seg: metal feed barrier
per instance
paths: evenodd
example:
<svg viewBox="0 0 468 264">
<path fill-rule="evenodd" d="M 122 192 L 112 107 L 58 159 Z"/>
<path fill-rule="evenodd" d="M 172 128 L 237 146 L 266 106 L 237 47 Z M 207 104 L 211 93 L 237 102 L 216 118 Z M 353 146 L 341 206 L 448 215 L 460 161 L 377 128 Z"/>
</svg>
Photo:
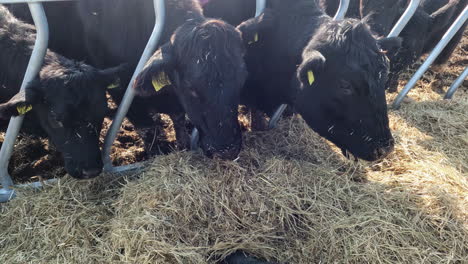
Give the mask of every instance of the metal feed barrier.
<svg viewBox="0 0 468 264">
<path fill-rule="evenodd" d="M 155 26 L 130 82 L 128 86 L 122 102 L 119 106 L 117 113 L 106 136 L 103 151 L 104 171 L 113 173 L 126 171 L 140 168 L 142 165 L 138 163 L 119 167 L 113 167 L 110 157 L 111 148 L 123 121 L 134 98 L 135 94 L 132 85 L 137 76 L 156 49 L 163 30 L 165 18 L 165 4 L 164 0 L 153 0 L 155 12 Z M 27 3 L 29 7 L 36 29 L 36 42 L 25 75 L 21 88 L 21 92 L 25 89 L 26 85 L 36 77 L 40 70 L 47 50 L 49 37 L 49 29 L 46 16 L 41 2 L 74 1 L 72 0 L 0 0 L 0 4 L 8 4 Z M 22 124 L 24 117 L 20 116 L 11 119 L 0 153 L 0 183 L 2 188 L 0 190 L 0 202 L 5 202 L 10 200 L 16 196 L 16 191 L 12 188 L 30 187 L 37 188 L 43 186 L 42 182 L 36 182 L 28 184 L 16 185 L 15 186 L 8 172 L 8 166 L 13 150 L 14 144 Z M 266 0 L 256 0 L 257 7 L 256 12 L 256 16 L 260 15 L 263 11 L 266 4 Z M 192 139 L 198 138 L 198 132 L 195 128 Z M 45 182 L 54 182 L 54 179 Z"/>
<path fill-rule="evenodd" d="M 50 2 L 58 0 L 0 0 L 0 4 L 23 3 L 27 3 L 29 7 L 33 20 L 36 26 L 36 39 L 32 54 L 21 86 L 20 91 L 24 91 L 26 85 L 36 77 L 40 70 L 47 50 L 49 35 L 49 30 L 44 10 L 42 4 L 39 2 Z M 13 182 L 8 172 L 8 166 L 12 153 L 15 141 L 21 127 L 24 118 L 22 115 L 17 117 L 13 117 L 10 121 L 8 127 L 0 153 L 0 183 L 2 187 L 0 190 L 0 202 L 5 202 L 15 197 L 16 193 L 11 187 L 13 187 Z M 14 187 L 31 186 L 33 187 L 42 185 L 39 183 L 35 183 L 33 184 L 29 184 L 16 186 Z"/>
<path fill-rule="evenodd" d="M 156 16 L 155 25 L 153 31 L 128 87 L 122 102 L 117 112 L 116 116 L 106 137 L 103 151 L 104 171 L 109 172 L 122 172 L 142 167 L 138 163 L 126 166 L 113 167 L 111 162 L 110 155 L 112 145 L 131 104 L 135 95 L 132 86 L 136 77 L 157 47 L 164 26 L 165 14 L 165 7 L 164 0 L 153 0 Z M 48 45 L 49 31 L 47 19 L 41 2 L 74 1 L 72 0 L 0 0 L 0 4 L 6 4 L 27 3 L 29 7 L 37 32 L 35 44 L 20 90 L 23 91 L 28 83 L 34 79 L 40 71 Z M 16 193 L 13 188 L 30 187 L 42 187 L 42 182 L 19 185 L 14 185 L 8 171 L 8 166 L 16 139 L 23 121 L 23 116 L 11 118 L 0 153 L 0 183 L 2 187 L 0 191 L 0 202 L 5 202 L 15 197 Z M 416 73 L 395 101 L 394 107 L 398 107 L 404 97 L 420 78 L 447 44 L 466 21 L 468 16 L 468 8 L 467 6 L 457 19 L 448 30 L 426 61 Z M 420 0 L 412 0 L 404 13 L 387 37 L 398 36 L 411 18 L 419 4 Z M 453 84 L 448 91 L 445 98 L 449 100 L 468 75 L 468 66 Z M 288 105 L 281 105 L 270 120 L 269 128 L 274 128 L 285 109 Z M 341 0 L 339 8 L 334 19 L 342 19 L 346 13 L 350 0 Z M 259 16 L 263 11 L 266 5 L 266 0 L 256 0 L 256 12 L 255 16 Z M 197 148 L 198 132 L 195 128 L 192 134 L 192 149 Z M 56 180 L 49 180 L 50 183 Z"/>
<path fill-rule="evenodd" d="M 407 84 L 404 88 L 398 95 L 393 104 L 393 108 L 397 109 L 400 107 L 403 100 L 409 92 L 416 84 L 423 75 L 429 68 L 436 59 L 458 31 L 468 19 L 468 7 L 467 5 L 444 35 L 440 41 L 429 55 L 424 63 L 420 67 Z M 456 90 L 461 84 L 468 74 L 466 69 L 461 75 L 455 82 L 449 90 L 445 98 L 451 98 Z"/>
</svg>

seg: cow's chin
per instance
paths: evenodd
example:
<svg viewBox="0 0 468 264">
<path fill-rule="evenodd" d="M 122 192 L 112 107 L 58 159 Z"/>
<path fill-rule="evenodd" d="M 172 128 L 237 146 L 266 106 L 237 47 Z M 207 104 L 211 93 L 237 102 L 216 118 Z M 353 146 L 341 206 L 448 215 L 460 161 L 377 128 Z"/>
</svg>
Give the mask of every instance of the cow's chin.
<svg viewBox="0 0 468 264">
<path fill-rule="evenodd" d="M 225 146 L 221 147 L 213 147 L 213 145 L 208 142 L 203 142 L 205 141 L 201 140 L 201 145 L 204 153 L 207 157 L 212 158 L 224 160 L 234 160 L 238 158 L 241 148 L 242 142 L 241 138 L 240 140 L 236 140 L 229 144 L 222 144 Z"/>
<path fill-rule="evenodd" d="M 393 145 L 388 145 L 390 146 L 382 147 L 366 148 L 365 150 L 361 149 L 357 150 L 352 150 L 348 148 L 344 147 L 340 147 L 341 150 L 343 155 L 344 156 L 349 159 L 353 157 L 356 162 L 359 158 L 366 161 L 373 162 L 381 160 L 388 156 L 392 151 L 393 151 L 394 147 Z"/>
</svg>

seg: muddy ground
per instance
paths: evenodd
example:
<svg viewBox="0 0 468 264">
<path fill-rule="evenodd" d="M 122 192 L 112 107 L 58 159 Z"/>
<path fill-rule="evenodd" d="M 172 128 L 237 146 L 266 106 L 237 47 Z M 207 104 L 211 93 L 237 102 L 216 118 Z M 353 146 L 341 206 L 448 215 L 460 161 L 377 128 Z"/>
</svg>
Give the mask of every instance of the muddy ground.
<svg viewBox="0 0 468 264">
<path fill-rule="evenodd" d="M 112 155 L 113 164 L 117 166 L 130 164 L 142 161 L 153 155 L 160 155 L 170 153 L 175 147 L 175 136 L 170 119 L 165 115 L 155 117 L 157 126 L 138 133 L 130 122 L 125 120 L 114 144 Z M 15 182 L 19 183 L 64 176 L 66 173 L 63 167 L 63 162 L 61 157 L 49 143 L 47 139 L 35 136 L 20 134 L 9 166 L 9 171 Z M 433 67 L 427 72 L 420 82 L 442 96 L 448 88 L 468 64 L 468 31 L 448 64 L 441 67 Z M 101 145 L 110 125 L 110 119 L 116 112 L 116 106 L 110 99 L 108 116 L 105 120 L 101 136 Z M 400 89 L 404 86 L 414 72 L 421 65 L 422 59 L 401 76 Z M 242 108 L 240 120 L 245 130 L 248 130 L 248 116 Z M 468 81 L 465 80 L 459 91 L 455 96 L 465 93 L 468 88 Z M 0 127 L 0 147 L 3 142 L 5 127 Z M 146 150 L 143 142 L 142 135 L 149 143 Z M 410 103 L 410 98 L 405 102 Z"/>
</svg>

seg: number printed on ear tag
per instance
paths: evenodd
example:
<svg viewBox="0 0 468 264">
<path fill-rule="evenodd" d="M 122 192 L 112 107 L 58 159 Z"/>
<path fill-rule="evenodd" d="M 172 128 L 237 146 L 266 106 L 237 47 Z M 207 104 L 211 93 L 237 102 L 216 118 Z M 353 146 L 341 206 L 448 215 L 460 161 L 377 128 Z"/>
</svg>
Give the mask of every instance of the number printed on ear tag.
<svg viewBox="0 0 468 264">
<path fill-rule="evenodd" d="M 32 110 L 32 105 L 24 105 L 20 106 L 17 106 L 17 111 L 19 115 L 24 115 L 30 111 Z"/>
<path fill-rule="evenodd" d="M 157 75 L 158 76 L 153 77 L 152 82 L 152 84 L 156 92 L 160 91 L 163 87 L 170 85 L 171 85 L 171 83 L 166 73 L 164 72 L 162 72 Z"/>
</svg>

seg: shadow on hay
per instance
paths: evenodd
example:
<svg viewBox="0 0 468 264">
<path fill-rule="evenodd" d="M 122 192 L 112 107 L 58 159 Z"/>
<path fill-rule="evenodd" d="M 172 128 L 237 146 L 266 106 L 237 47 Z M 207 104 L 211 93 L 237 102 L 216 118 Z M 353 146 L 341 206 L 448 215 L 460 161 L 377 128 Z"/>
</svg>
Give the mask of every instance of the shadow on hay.
<svg viewBox="0 0 468 264">
<path fill-rule="evenodd" d="M 365 166 L 347 161 L 328 144 L 315 134 L 298 118 L 281 121 L 279 129 L 270 132 L 246 134 L 246 146 L 238 162 L 211 161 L 198 154 L 178 152 L 155 158 L 144 173 L 117 177 L 109 174 L 91 181 L 79 182 L 66 177 L 54 186 L 22 196 L 0 209 L 0 257 L 8 263 L 22 263 L 30 261 L 49 263 L 57 260 L 78 263 L 216 263 L 230 257 L 232 261 L 243 252 L 263 259 L 285 263 L 374 263 L 380 261 L 387 263 L 434 263 L 466 261 L 468 231 L 445 210 L 435 216 L 420 206 L 426 201 L 405 187 L 368 181 L 364 183 L 354 179 L 368 177 Z"/>
<path fill-rule="evenodd" d="M 428 136 L 420 140 L 420 145 L 429 151 L 434 151 L 442 153 L 447 157 L 448 163 L 456 168 L 462 173 L 468 173 L 468 140 L 468 117 L 467 113 L 468 105 L 468 97 L 459 97 L 458 99 L 450 100 L 445 100 L 418 102 L 413 102 L 405 106 L 399 111 L 395 111 L 394 114 L 407 121 L 409 124 Z"/>
</svg>

